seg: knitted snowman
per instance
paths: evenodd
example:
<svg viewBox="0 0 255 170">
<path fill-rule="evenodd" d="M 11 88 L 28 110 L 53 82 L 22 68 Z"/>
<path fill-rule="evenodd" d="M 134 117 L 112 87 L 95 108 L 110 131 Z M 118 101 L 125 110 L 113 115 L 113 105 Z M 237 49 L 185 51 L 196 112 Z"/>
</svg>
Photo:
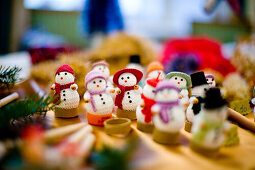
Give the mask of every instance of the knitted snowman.
<svg viewBox="0 0 255 170">
<path fill-rule="evenodd" d="M 74 117 L 78 116 L 77 112 L 77 108 L 79 104 L 80 99 L 79 95 L 77 91 L 78 87 L 77 84 L 74 83 L 75 77 L 73 69 L 68 65 L 65 64 L 58 68 L 58 69 L 55 76 L 55 82 L 51 87 L 51 89 L 55 91 L 54 97 L 55 95 L 56 99 L 52 102 L 57 104 L 60 100 L 60 103 L 56 105 L 55 110 L 55 116 L 58 117 Z"/>
<path fill-rule="evenodd" d="M 115 105 L 118 106 L 117 112 L 117 116 L 119 117 L 123 117 L 128 118 L 132 120 L 136 119 L 136 112 L 135 112 L 138 105 L 140 104 L 142 89 L 141 87 L 137 85 L 141 79 L 143 75 L 142 72 L 136 69 L 129 68 L 125 68 L 125 69 L 120 70 L 114 74 L 113 81 L 118 88 L 117 89 L 117 93 L 115 101 Z"/>
<path fill-rule="evenodd" d="M 105 74 L 107 82 L 107 87 L 113 88 L 111 87 L 113 87 L 112 78 L 110 75 L 109 65 L 105 60 L 101 60 L 101 61 L 96 62 L 92 64 L 92 70 L 96 71 L 101 72 L 104 74 Z"/>
<path fill-rule="evenodd" d="M 177 144 L 179 140 L 179 132 L 180 130 L 183 126 L 185 122 L 185 113 L 183 107 L 179 103 L 179 90 L 175 84 L 172 80 L 164 80 L 160 82 L 159 82 L 156 88 L 156 93 L 155 98 L 156 104 L 152 106 L 152 113 L 154 114 L 153 119 L 154 125 L 155 127 L 153 133 L 153 138 L 156 142 L 164 144 Z"/>
<path fill-rule="evenodd" d="M 146 78 L 157 78 L 159 73 L 160 73 L 159 79 L 162 80 L 165 78 L 164 68 L 162 64 L 161 63 L 157 61 L 154 61 L 150 63 L 147 68 L 147 74 Z"/>
<path fill-rule="evenodd" d="M 221 94 L 219 89 L 215 88 L 210 88 L 206 93 L 204 108 L 203 109 L 199 115 L 195 117 L 192 128 L 191 148 L 196 151 L 200 153 L 208 155 L 208 154 L 212 154 L 217 153 L 221 145 L 224 143 L 226 134 L 229 132 L 231 126 L 229 125 L 231 124 L 226 121 L 227 115 L 227 108 L 226 103 L 224 99 L 222 99 Z"/>
<path fill-rule="evenodd" d="M 205 74 L 206 80 L 210 87 L 215 87 L 216 85 L 215 79 L 214 75 L 210 74 Z"/>
<path fill-rule="evenodd" d="M 166 75 L 166 79 L 168 79 L 173 80 L 178 88 L 179 88 L 180 92 L 180 104 L 184 105 L 185 106 L 189 104 L 189 91 L 188 91 L 191 86 L 191 80 L 190 76 L 185 73 L 181 72 L 171 72 Z"/>
<path fill-rule="evenodd" d="M 157 85 L 160 80 L 158 79 L 152 78 L 146 80 L 146 83 L 143 89 L 143 93 L 141 97 L 142 97 L 141 104 L 137 107 L 136 111 L 137 123 L 137 128 L 142 131 L 147 132 L 152 132 L 153 128 L 152 115 L 151 111 L 151 107 L 155 104 L 154 97 L 155 99 L 155 89 Z"/>
<path fill-rule="evenodd" d="M 189 100 L 190 103 L 187 109 L 186 113 L 186 117 L 185 130 L 189 132 L 190 132 L 193 120 L 195 115 L 199 114 L 200 110 L 201 112 L 201 107 L 204 102 L 205 93 L 210 87 L 207 83 L 204 73 L 204 72 L 200 71 L 202 72 L 198 72 L 191 74 L 192 88 L 191 92 L 191 96 Z"/>
<path fill-rule="evenodd" d="M 110 93 L 114 93 L 115 90 L 112 88 L 113 89 L 106 88 L 107 86 L 106 77 L 103 73 L 96 71 L 91 70 L 86 76 L 85 79 L 85 86 L 87 90 L 84 95 L 85 107 L 87 111 L 87 117 L 88 123 L 89 123 L 93 125 L 103 126 L 103 122 L 108 119 L 112 117 L 112 114 L 114 103 Z"/>
</svg>

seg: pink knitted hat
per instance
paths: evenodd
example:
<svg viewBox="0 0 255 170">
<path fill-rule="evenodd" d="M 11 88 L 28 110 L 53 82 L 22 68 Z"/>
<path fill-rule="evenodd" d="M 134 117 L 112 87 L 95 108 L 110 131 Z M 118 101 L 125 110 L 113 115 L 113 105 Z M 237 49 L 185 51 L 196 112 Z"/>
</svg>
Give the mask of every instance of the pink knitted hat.
<svg viewBox="0 0 255 170">
<path fill-rule="evenodd" d="M 156 93 L 161 90 L 166 88 L 171 89 L 173 89 L 179 92 L 180 92 L 179 88 L 176 86 L 173 80 L 166 79 L 162 81 L 157 84 L 155 91 Z"/>
<path fill-rule="evenodd" d="M 85 86 L 87 89 L 87 84 L 92 80 L 96 78 L 101 78 L 105 80 L 106 82 L 106 77 L 103 73 L 96 71 L 91 71 L 88 73 L 87 74 L 85 78 Z"/>
<path fill-rule="evenodd" d="M 109 67 L 109 65 L 105 60 L 101 60 L 101 61 L 96 62 L 92 64 L 92 68 L 96 67 L 94 66 L 102 65 L 108 67 Z"/>
<path fill-rule="evenodd" d="M 210 78 L 215 79 L 215 76 L 211 74 L 205 74 L 206 79 L 207 78 Z"/>
<path fill-rule="evenodd" d="M 75 76 L 74 73 L 73 69 L 69 66 L 69 65 L 65 64 L 61 66 L 57 69 L 56 74 L 60 73 L 61 72 L 68 72 L 72 74 L 74 76 Z"/>
</svg>

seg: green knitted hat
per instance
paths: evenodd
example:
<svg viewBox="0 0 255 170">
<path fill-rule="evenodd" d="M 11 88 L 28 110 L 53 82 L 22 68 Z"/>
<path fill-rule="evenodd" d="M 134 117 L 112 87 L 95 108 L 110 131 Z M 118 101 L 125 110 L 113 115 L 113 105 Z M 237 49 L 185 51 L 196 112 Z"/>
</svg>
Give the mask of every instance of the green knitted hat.
<svg viewBox="0 0 255 170">
<path fill-rule="evenodd" d="M 172 78 L 174 76 L 179 76 L 185 79 L 187 83 L 187 89 L 191 87 L 192 85 L 191 79 L 189 75 L 185 73 L 181 72 L 171 72 L 167 74 L 165 78 L 168 79 Z"/>
</svg>

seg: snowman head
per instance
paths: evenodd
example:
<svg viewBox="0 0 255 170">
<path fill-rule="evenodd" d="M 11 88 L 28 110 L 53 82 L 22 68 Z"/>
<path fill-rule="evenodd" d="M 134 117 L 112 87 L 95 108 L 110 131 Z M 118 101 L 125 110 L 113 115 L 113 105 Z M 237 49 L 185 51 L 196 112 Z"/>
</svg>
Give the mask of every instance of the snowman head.
<svg viewBox="0 0 255 170">
<path fill-rule="evenodd" d="M 192 92 L 190 93 L 194 96 L 199 96 L 204 98 L 205 96 L 206 91 L 210 88 L 208 84 L 205 84 L 203 85 L 192 87 Z"/>
<path fill-rule="evenodd" d="M 147 78 L 157 78 L 158 74 L 159 75 L 159 79 L 161 80 L 165 79 L 165 73 L 161 70 L 153 70 L 155 71 L 150 71 L 152 72 L 148 73 Z"/>
<path fill-rule="evenodd" d="M 215 87 L 216 86 L 215 77 L 211 74 L 207 74 L 205 75 L 206 79 L 206 80 L 210 87 Z"/>
<path fill-rule="evenodd" d="M 74 82 L 74 80 L 75 78 L 73 69 L 68 65 L 65 64 L 60 67 L 58 69 L 55 76 L 55 82 L 61 85 L 63 85 Z"/>
<path fill-rule="evenodd" d="M 113 78 L 113 82 L 118 86 L 118 85 L 125 86 L 133 86 L 137 84 L 138 84 L 141 79 L 143 75 L 142 72 L 136 69 L 128 68 L 120 70 L 114 74 Z"/>
<path fill-rule="evenodd" d="M 159 75 L 157 78 L 151 78 L 147 79 L 145 85 L 143 89 L 143 95 L 148 98 L 150 99 L 154 99 L 155 97 L 155 90 L 157 85 L 161 80 L 159 79 Z"/>
<path fill-rule="evenodd" d="M 150 63 L 147 68 L 147 78 L 157 78 L 159 72 L 161 73 L 159 79 L 163 80 L 165 77 L 164 69 L 163 65 L 159 62 L 158 61 L 154 61 Z"/>
<path fill-rule="evenodd" d="M 199 71 L 201 72 L 196 72 L 191 74 L 192 88 L 192 95 L 195 96 L 199 96 L 204 98 L 205 96 L 206 91 L 210 88 L 206 80 L 205 75 L 203 71 Z"/>
<path fill-rule="evenodd" d="M 103 73 L 92 70 L 93 71 L 91 71 L 86 75 L 85 80 L 85 86 L 89 91 L 94 92 L 98 92 L 102 91 L 106 89 L 106 78 L 104 74 Z"/>
<path fill-rule="evenodd" d="M 171 72 L 167 74 L 166 77 L 168 79 L 173 80 L 174 83 L 175 81 L 176 86 L 180 89 L 187 89 L 191 87 L 191 80 L 190 76 L 184 73 L 180 72 Z"/>
<path fill-rule="evenodd" d="M 92 64 L 92 70 L 96 71 L 101 72 L 107 76 L 105 77 L 109 77 L 110 73 L 109 69 L 109 65 L 106 61 L 102 60 L 103 61 L 96 62 Z"/>
<path fill-rule="evenodd" d="M 157 102 L 169 102 L 178 101 L 179 97 L 179 92 L 180 92 L 176 85 L 175 84 L 172 80 L 164 80 L 160 82 L 159 82 L 156 88 L 156 92 L 155 99 Z"/>
</svg>

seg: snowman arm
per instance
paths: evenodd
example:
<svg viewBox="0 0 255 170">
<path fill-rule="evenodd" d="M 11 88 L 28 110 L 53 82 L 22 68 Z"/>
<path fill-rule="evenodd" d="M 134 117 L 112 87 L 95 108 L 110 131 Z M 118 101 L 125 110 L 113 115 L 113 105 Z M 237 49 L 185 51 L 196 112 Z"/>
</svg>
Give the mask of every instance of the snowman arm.
<svg viewBox="0 0 255 170">
<path fill-rule="evenodd" d="M 90 94 L 87 92 L 86 91 L 83 97 L 83 98 L 86 104 L 87 103 L 90 101 Z"/>
<path fill-rule="evenodd" d="M 140 104 L 141 107 L 144 107 L 145 105 L 145 103 L 143 99 L 141 99 Z"/>
<path fill-rule="evenodd" d="M 251 101 L 252 104 L 255 104 L 255 99 L 254 97 Z"/>
<path fill-rule="evenodd" d="M 182 89 L 180 93 L 183 97 L 189 96 L 188 95 L 188 90 L 186 89 Z"/>
<path fill-rule="evenodd" d="M 156 104 L 152 106 L 151 110 L 153 114 L 155 114 L 159 113 L 160 109 L 160 106 Z"/>
<path fill-rule="evenodd" d="M 140 86 L 136 85 L 137 89 L 135 89 L 135 93 L 136 92 L 140 94 L 142 94 L 142 88 Z"/>
<path fill-rule="evenodd" d="M 190 97 L 189 101 L 190 103 L 195 104 L 198 99 L 196 97 L 192 96 L 193 97 Z"/>
<path fill-rule="evenodd" d="M 112 87 L 107 87 L 106 89 L 107 93 L 115 93 L 115 89 Z"/>
<path fill-rule="evenodd" d="M 76 84 L 72 84 L 70 87 L 70 89 L 75 90 L 79 89 L 78 88 L 78 85 Z"/>
<path fill-rule="evenodd" d="M 51 89 L 51 90 L 55 90 L 55 84 L 52 84 Z"/>
</svg>

